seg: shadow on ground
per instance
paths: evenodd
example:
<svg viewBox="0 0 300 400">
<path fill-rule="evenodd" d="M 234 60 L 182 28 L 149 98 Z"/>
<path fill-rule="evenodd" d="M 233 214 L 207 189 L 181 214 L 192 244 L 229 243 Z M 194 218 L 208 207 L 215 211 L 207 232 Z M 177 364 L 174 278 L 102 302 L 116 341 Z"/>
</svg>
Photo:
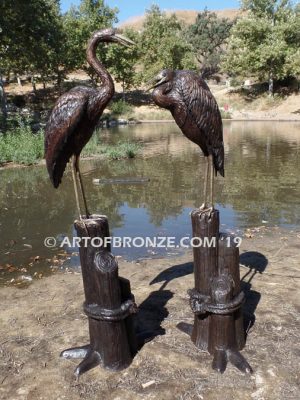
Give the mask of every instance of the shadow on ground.
<svg viewBox="0 0 300 400">
<path fill-rule="evenodd" d="M 180 278 L 193 273 L 193 262 L 187 262 L 189 263 L 180 264 L 172 266 L 159 273 L 150 283 L 150 285 L 162 282 L 161 288 L 157 292 L 152 292 L 148 299 L 143 302 L 140 307 L 141 311 L 141 322 L 149 317 L 149 311 L 151 308 L 152 320 L 150 315 L 150 326 L 146 326 L 150 336 L 150 331 L 158 333 L 152 337 L 157 335 L 164 334 L 163 330 L 159 324 L 168 316 L 168 312 L 165 306 L 173 294 L 168 298 L 171 292 L 164 290 L 168 283 L 175 279 Z M 255 321 L 255 313 L 261 297 L 260 293 L 252 289 L 251 283 L 257 274 L 262 274 L 265 270 L 268 264 L 267 258 L 261 253 L 253 251 L 248 251 L 240 255 L 240 264 L 249 269 L 241 278 L 241 287 L 245 294 L 245 303 L 243 307 L 244 319 L 244 326 L 246 338 L 250 330 L 254 325 Z M 158 313 L 159 318 L 155 320 L 154 315 Z M 144 325 L 147 321 L 143 321 Z"/>
<path fill-rule="evenodd" d="M 137 327 L 137 331 L 139 339 L 141 346 L 145 343 L 150 341 L 157 336 L 165 334 L 165 329 L 163 329 L 161 325 L 164 319 L 168 317 L 169 313 L 166 307 L 167 302 L 173 297 L 173 292 L 167 290 L 159 289 L 159 290 L 151 292 L 149 296 L 138 306 L 139 310 L 136 321 Z"/>
</svg>

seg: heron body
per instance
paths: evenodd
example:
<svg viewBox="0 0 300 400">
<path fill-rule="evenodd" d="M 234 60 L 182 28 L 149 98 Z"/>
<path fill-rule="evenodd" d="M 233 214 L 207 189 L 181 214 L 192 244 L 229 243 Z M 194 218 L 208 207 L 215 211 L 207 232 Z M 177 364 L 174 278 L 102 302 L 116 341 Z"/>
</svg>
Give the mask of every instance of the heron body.
<svg viewBox="0 0 300 400">
<path fill-rule="evenodd" d="M 56 103 L 46 126 L 45 135 L 45 146 L 46 162 L 50 179 L 56 189 L 59 186 L 67 164 L 69 160 L 73 155 L 78 156 L 91 137 L 99 119 L 105 107 L 109 101 L 109 99 L 105 102 L 101 101 L 100 107 L 93 111 L 91 105 L 91 100 L 96 103 L 98 95 L 103 101 L 102 90 L 100 93 L 96 90 L 90 88 L 78 86 L 61 96 Z"/>
<path fill-rule="evenodd" d="M 105 29 L 100 31 L 96 31 L 89 40 L 87 47 L 87 60 L 88 62 L 101 79 L 102 85 L 99 89 L 95 89 L 82 86 L 78 86 L 73 88 L 58 99 L 52 111 L 45 129 L 45 153 L 46 163 L 50 179 L 54 187 L 57 188 L 61 182 L 66 166 L 71 157 L 73 156 L 73 172 L 76 200 L 79 211 L 80 210 L 76 179 L 78 178 L 87 215 L 89 214 L 87 210 L 86 201 L 79 168 L 79 159 L 81 151 L 90 139 L 97 124 L 105 108 L 113 96 L 115 91 L 113 81 L 110 75 L 97 58 L 96 53 L 96 48 L 100 42 L 114 42 L 127 46 L 133 44 L 130 40 L 118 34 L 112 29 Z"/>
<path fill-rule="evenodd" d="M 213 177 L 217 172 L 224 177 L 224 156 L 223 129 L 221 115 L 216 101 L 205 81 L 193 71 L 185 70 L 177 70 L 175 71 L 166 69 L 162 71 L 150 82 L 154 84 L 153 99 L 157 105 L 170 111 L 180 129 L 187 138 L 199 146 L 208 161 L 205 184 L 205 199 L 204 208 L 206 207 L 207 199 L 207 182 L 210 168 L 211 180 L 211 203 L 213 203 L 212 195 L 213 187 Z"/>
</svg>

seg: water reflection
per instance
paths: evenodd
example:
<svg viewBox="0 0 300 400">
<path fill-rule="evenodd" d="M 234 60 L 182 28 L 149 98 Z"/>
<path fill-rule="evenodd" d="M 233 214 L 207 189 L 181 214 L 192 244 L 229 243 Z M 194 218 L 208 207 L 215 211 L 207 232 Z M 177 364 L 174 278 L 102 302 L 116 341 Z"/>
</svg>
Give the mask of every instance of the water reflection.
<svg viewBox="0 0 300 400">
<path fill-rule="evenodd" d="M 117 236 L 148 236 L 167 235 L 179 238 L 191 234 L 189 213 L 193 208 L 200 205 L 202 200 L 202 185 L 204 177 L 204 161 L 197 146 L 191 143 L 184 137 L 175 124 L 147 124 L 115 128 L 101 133 L 104 142 L 115 143 L 121 140 L 135 140 L 144 143 L 145 157 L 131 160 L 109 161 L 92 160 L 81 162 L 90 208 L 95 213 L 104 213 L 109 217 L 111 232 Z M 269 225 L 294 226 L 299 224 L 300 215 L 299 154 L 300 146 L 299 123 L 269 122 L 226 122 L 224 129 L 224 136 L 226 156 L 225 179 L 218 178 L 216 184 L 216 195 L 221 213 L 221 222 L 228 228 L 245 228 L 260 225 L 266 220 Z M 19 169 L 0 170 L 1 187 L 0 198 L 0 265 L 11 264 L 21 267 L 28 264 L 30 257 L 48 258 L 60 251 L 56 248 L 48 250 L 43 244 L 44 238 L 49 236 L 61 239 L 64 235 L 73 236 L 73 222 L 77 215 L 70 172 L 65 175 L 62 186 L 56 191 L 51 186 L 44 167 L 30 167 Z M 140 185 L 93 185 L 92 178 L 137 177 L 150 177 L 150 182 Z M 152 256 L 156 253 L 174 253 L 177 249 L 125 249 L 116 248 L 114 252 L 132 259 L 143 256 Z"/>
</svg>

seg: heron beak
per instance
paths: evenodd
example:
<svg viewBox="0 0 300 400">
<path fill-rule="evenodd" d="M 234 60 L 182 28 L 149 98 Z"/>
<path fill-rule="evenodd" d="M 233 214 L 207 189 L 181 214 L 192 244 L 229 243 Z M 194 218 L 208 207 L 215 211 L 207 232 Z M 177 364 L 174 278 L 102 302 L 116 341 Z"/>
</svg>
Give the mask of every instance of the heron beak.
<svg viewBox="0 0 300 400">
<path fill-rule="evenodd" d="M 147 92 L 155 88 L 165 81 L 165 77 L 164 77 L 161 79 L 160 80 L 157 76 L 146 82 L 142 88 L 144 90 Z"/>
<path fill-rule="evenodd" d="M 124 36 L 120 34 L 115 34 L 114 37 L 118 43 L 119 43 L 127 47 L 129 47 L 133 45 L 135 45 L 135 43 L 131 40 Z"/>
</svg>

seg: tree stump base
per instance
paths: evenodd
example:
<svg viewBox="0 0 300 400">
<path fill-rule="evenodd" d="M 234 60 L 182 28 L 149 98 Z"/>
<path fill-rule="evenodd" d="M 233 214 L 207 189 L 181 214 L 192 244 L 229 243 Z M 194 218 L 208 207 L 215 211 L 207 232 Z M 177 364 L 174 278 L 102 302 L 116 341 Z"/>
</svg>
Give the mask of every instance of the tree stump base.
<svg viewBox="0 0 300 400">
<path fill-rule="evenodd" d="M 233 236 L 219 233 L 219 214 L 218 210 L 209 211 L 195 210 L 191 214 L 193 230 L 193 237 L 199 238 L 201 245 L 193 248 L 194 264 L 195 288 L 188 291 L 190 298 L 190 305 L 194 315 L 194 324 L 180 323 L 177 326 L 180 330 L 189 335 L 197 348 L 207 351 L 213 356 L 212 368 L 222 374 L 225 370 L 229 361 L 242 372 L 249 373 L 253 372 L 251 367 L 239 351 L 245 346 L 245 336 L 243 325 L 242 305 L 244 301 L 244 295 L 240 287 L 239 262 L 239 249 Z"/>
<path fill-rule="evenodd" d="M 134 315 L 137 311 L 137 307 L 130 289 L 130 284 L 128 280 L 118 276 L 118 266 L 114 257 L 110 252 L 109 246 L 105 248 L 94 247 L 91 243 L 91 239 L 109 237 L 109 228 L 106 216 L 93 215 L 88 219 L 74 222 L 78 237 L 85 238 L 80 247 L 80 256 L 84 289 L 85 294 L 84 311 L 88 317 L 90 338 L 90 344 L 65 350 L 61 353 L 61 357 L 68 359 L 84 358 L 74 371 L 77 376 L 99 365 L 111 370 L 118 371 L 128 367 L 137 351 L 137 341 L 134 324 Z"/>
</svg>

